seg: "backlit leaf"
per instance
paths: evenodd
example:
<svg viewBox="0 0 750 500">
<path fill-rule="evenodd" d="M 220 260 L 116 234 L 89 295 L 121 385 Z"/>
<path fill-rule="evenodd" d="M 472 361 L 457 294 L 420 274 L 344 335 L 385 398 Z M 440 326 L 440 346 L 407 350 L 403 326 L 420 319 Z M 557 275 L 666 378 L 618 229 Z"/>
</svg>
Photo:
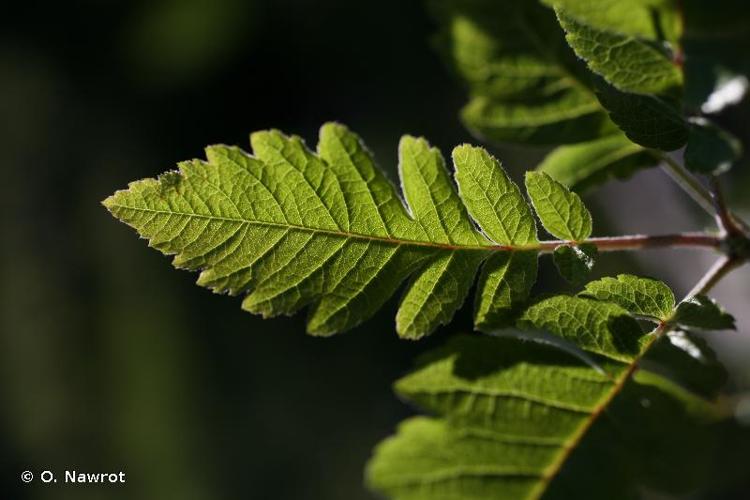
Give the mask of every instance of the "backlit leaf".
<svg viewBox="0 0 750 500">
<path fill-rule="evenodd" d="M 673 293 L 669 287 L 657 280 L 622 274 L 615 278 L 607 277 L 588 283 L 581 295 L 588 296 L 601 300 L 616 303 L 634 315 L 659 321 L 666 321 L 671 317 L 676 301 Z"/>
<path fill-rule="evenodd" d="M 176 267 L 202 271 L 197 283 L 215 291 L 244 296 L 242 308 L 266 317 L 294 313 L 306 306 L 309 310 L 308 331 L 317 335 L 329 335 L 351 328 L 369 317 L 410 278 L 395 320 L 398 334 L 415 340 L 449 321 L 465 299 L 483 262 L 494 253 L 509 253 L 504 257 L 494 256 L 483 269 L 478 300 L 477 322 L 508 313 L 525 299 L 536 275 L 535 257 L 509 254 L 537 249 L 536 229 L 530 207 L 496 160 L 482 149 L 466 145 L 455 148 L 454 159 L 460 197 L 440 153 L 423 139 L 404 137 L 399 144 L 399 169 L 405 202 L 378 168 L 358 137 L 339 124 L 327 124 L 321 129 L 317 152 L 310 151 L 300 138 L 273 131 L 252 133 L 253 156 L 236 147 L 212 146 L 206 149 L 207 161 L 181 162 L 179 171 L 132 183 L 127 190 L 117 192 L 103 203 L 115 216 L 135 228 L 152 246 L 174 257 Z"/>
<path fill-rule="evenodd" d="M 555 237 L 568 241 L 578 242 L 586 240 L 592 233 L 592 218 L 590 213 L 583 203 L 579 196 L 544 172 L 526 172 L 525 181 L 527 191 L 536 212 L 546 230 Z"/>
</svg>

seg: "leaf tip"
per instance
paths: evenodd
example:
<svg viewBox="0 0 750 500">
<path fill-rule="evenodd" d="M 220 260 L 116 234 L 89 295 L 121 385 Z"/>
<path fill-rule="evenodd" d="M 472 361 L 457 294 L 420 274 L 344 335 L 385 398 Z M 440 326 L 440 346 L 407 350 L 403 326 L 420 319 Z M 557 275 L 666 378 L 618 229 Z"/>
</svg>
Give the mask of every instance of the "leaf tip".
<svg viewBox="0 0 750 500">
<path fill-rule="evenodd" d="M 116 194 L 114 194 L 109 196 L 100 202 L 100 204 L 106 208 L 111 214 L 113 210 L 116 202 L 115 199 Z"/>
</svg>

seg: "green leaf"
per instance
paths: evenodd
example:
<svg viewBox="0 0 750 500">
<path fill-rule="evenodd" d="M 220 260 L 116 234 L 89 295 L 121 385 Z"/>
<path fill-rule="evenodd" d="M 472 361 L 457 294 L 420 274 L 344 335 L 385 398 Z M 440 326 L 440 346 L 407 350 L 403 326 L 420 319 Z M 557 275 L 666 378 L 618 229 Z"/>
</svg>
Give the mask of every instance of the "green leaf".
<svg viewBox="0 0 750 500">
<path fill-rule="evenodd" d="M 624 274 L 620 274 L 616 278 L 607 277 L 588 283 L 580 295 L 589 296 L 596 299 L 615 303 L 635 316 L 652 319 L 658 321 L 669 321 L 676 303 L 674 295 L 670 288 L 661 281 Z"/>
<path fill-rule="evenodd" d="M 450 499 L 589 498 L 636 498 L 646 485 L 650 491 L 683 493 L 715 480 L 714 460 L 727 452 L 727 448 L 717 449 L 713 438 L 724 431 L 717 405 L 678 388 L 655 373 L 640 369 L 635 379 L 629 378 L 630 365 L 597 356 L 596 361 L 603 369 L 597 372 L 584 362 L 550 346 L 506 338 L 460 336 L 452 338 L 446 346 L 424 357 L 415 371 L 398 381 L 395 387 L 399 396 L 436 416 L 410 418 L 400 425 L 396 434 L 378 445 L 366 470 L 369 487 L 395 500 Z M 747 441 L 747 432 L 734 429 L 737 451 Z"/>
<path fill-rule="evenodd" d="M 653 95 L 644 95 L 621 92 L 601 79 L 596 83 L 597 95 L 602 105 L 607 109 L 610 117 L 631 141 L 644 147 L 667 151 L 677 150 L 686 144 L 688 137 L 688 126 L 675 103 L 666 100 Z"/>
<path fill-rule="evenodd" d="M 702 118 L 698 118 L 691 121 L 690 131 L 684 157 L 686 167 L 694 172 L 706 174 L 720 174 L 729 170 L 742 154 L 742 146 L 738 139 L 726 131 Z"/>
<path fill-rule="evenodd" d="M 704 295 L 698 295 L 685 300 L 678 305 L 674 319 L 676 323 L 686 328 L 694 328 L 702 330 L 713 330 L 736 329 L 734 317 L 728 313 L 711 298 Z"/>
<path fill-rule="evenodd" d="M 484 232 L 496 243 L 507 245 L 529 245 L 537 242 L 536 227 L 531 210 L 517 186 L 509 178 L 498 161 L 482 148 L 464 144 L 455 148 L 452 155 L 456 170 L 455 176 L 461 198 L 469 212 Z"/>
<path fill-rule="evenodd" d="M 492 141 L 534 144 L 559 144 L 593 139 L 614 129 L 598 102 L 591 87 L 586 69 L 569 48 L 551 10 L 534 1 L 512 0 L 501 2 L 490 0 L 431 0 L 429 4 L 439 26 L 437 41 L 440 51 L 454 71 L 469 87 L 470 101 L 461 113 L 464 123 L 474 134 Z"/>
<path fill-rule="evenodd" d="M 687 139 L 687 125 L 681 115 L 679 101 L 682 91 L 682 74 L 663 47 L 652 41 L 595 27 L 558 9 L 558 18 L 566 33 L 566 38 L 578 56 L 585 60 L 589 68 L 600 77 L 594 80 L 600 103 L 608 110 L 610 117 L 626 134 L 632 141 L 645 147 L 669 151 L 682 147 Z"/>
<path fill-rule="evenodd" d="M 498 162 L 482 149 L 461 145 L 454 153 L 457 180 L 463 201 L 456 190 L 440 153 L 423 139 L 404 137 L 399 146 L 399 169 L 406 205 L 379 169 L 357 136 L 339 124 L 323 125 L 316 154 L 309 150 L 300 138 L 273 131 L 252 133 L 253 157 L 236 147 L 210 146 L 206 151 L 208 161 L 181 162 L 179 171 L 132 183 L 103 202 L 118 219 L 134 227 L 152 246 L 174 258 L 175 267 L 201 271 L 198 283 L 219 293 L 244 294 L 243 309 L 268 317 L 309 308 L 308 332 L 326 336 L 349 329 L 371 316 L 410 277 L 396 318 L 397 333 L 406 338 L 419 338 L 448 322 L 465 298 L 483 261 L 498 251 L 532 250 L 538 247 L 534 218 L 518 188 L 509 179 Z M 496 257 L 484 268 L 480 290 L 478 320 L 506 313 L 525 298 L 536 274 L 529 258 Z"/>
<path fill-rule="evenodd" d="M 583 349 L 617 361 L 630 362 L 640 354 L 643 333 L 637 321 L 624 309 L 615 303 L 599 301 L 587 298 L 562 295 L 543 300 L 529 307 L 520 317 L 518 325 L 522 330 L 537 330 L 550 332 L 570 342 Z"/>
<path fill-rule="evenodd" d="M 556 180 L 579 192 L 598 186 L 613 177 L 620 179 L 626 178 L 639 169 L 651 167 L 659 163 L 656 157 L 644 148 L 631 142 L 624 134 L 619 133 L 589 142 L 571 145 L 561 146 L 551 152 L 538 166 L 537 170 L 547 173 Z"/>
<path fill-rule="evenodd" d="M 728 379 L 728 373 L 725 367 L 718 360 L 716 354 L 707 343 L 705 339 L 686 331 L 674 331 L 667 334 L 667 341 L 655 343 L 642 360 L 640 365 L 649 371 L 658 374 L 679 384 L 688 390 L 705 398 L 713 400 L 718 397 L 721 389 L 725 386 Z"/>
<path fill-rule="evenodd" d="M 628 93 L 666 95 L 678 95 L 682 84 L 682 74 L 676 65 L 672 62 L 664 49 L 655 44 L 636 37 L 594 27 L 568 14 L 565 10 L 557 9 L 556 11 L 561 25 L 566 32 L 566 39 L 577 55 L 586 61 L 590 69 L 601 76 L 618 90 Z"/>
<path fill-rule="evenodd" d="M 659 40 L 664 39 L 671 43 L 676 43 L 680 37 L 681 25 L 678 11 L 674 0 L 542 0 L 542 3 L 554 8 L 561 9 L 595 27 L 613 32 L 641 37 L 650 40 Z"/>
<path fill-rule="evenodd" d="M 528 195 L 539 218 L 546 230 L 555 237 L 568 241 L 581 242 L 587 239 L 592 233 L 592 216 L 577 194 L 573 193 L 566 187 L 544 172 L 526 172 L 525 181 Z"/>
<path fill-rule="evenodd" d="M 461 118 L 465 125 L 475 136 L 488 141 L 500 143 L 519 143 L 533 145 L 552 145 L 585 141 L 612 132 L 614 128 L 599 104 L 590 100 L 589 96 L 573 90 L 561 90 L 549 98 L 523 102 L 501 102 L 482 96 L 476 97 L 461 110 Z"/>
<path fill-rule="evenodd" d="M 534 251 L 522 252 L 499 252 L 489 258 L 486 262 L 479 280 L 475 302 L 474 323 L 477 328 L 484 331 L 503 328 L 510 326 L 514 323 L 516 314 L 521 306 L 528 300 L 531 288 L 536 281 L 538 268 L 538 253 Z"/>
<path fill-rule="evenodd" d="M 553 261 L 560 274 L 565 280 L 574 285 L 578 285 L 585 282 L 593 268 L 599 251 L 595 245 L 585 243 L 576 246 L 566 245 L 561 245 L 556 247 L 553 253 Z"/>
</svg>

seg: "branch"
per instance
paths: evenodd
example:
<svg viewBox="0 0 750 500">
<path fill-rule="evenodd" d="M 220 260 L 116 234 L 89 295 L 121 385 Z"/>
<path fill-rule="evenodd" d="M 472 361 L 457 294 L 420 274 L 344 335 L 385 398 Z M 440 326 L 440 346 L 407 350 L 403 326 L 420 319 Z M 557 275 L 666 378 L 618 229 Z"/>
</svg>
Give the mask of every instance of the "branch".
<svg viewBox="0 0 750 500">
<path fill-rule="evenodd" d="M 664 154 L 657 154 L 657 157 L 664 162 L 663 170 L 699 205 L 712 217 L 716 217 L 714 202 L 712 195 L 700 182 L 681 165 L 668 155 Z"/>
<path fill-rule="evenodd" d="M 654 151 L 654 156 L 664 162 L 663 169 L 672 179 L 677 184 L 699 205 L 712 217 L 717 218 L 728 217 L 732 222 L 733 226 L 746 235 L 750 235 L 750 225 L 729 210 L 725 203 L 721 190 L 712 193 L 681 165 L 668 155 Z M 725 221 L 719 220 L 719 226 L 723 228 Z M 716 198 L 715 194 L 719 195 L 720 199 Z M 721 208 L 716 203 L 721 203 Z"/>
<path fill-rule="evenodd" d="M 686 296 L 686 300 L 697 295 L 705 295 L 728 274 L 735 269 L 742 266 L 745 262 L 741 259 L 738 259 L 727 256 L 723 256 L 714 263 L 714 264 Z"/>
<path fill-rule="evenodd" d="M 715 175 L 710 177 L 711 192 L 717 216 L 717 223 L 724 233 L 732 237 L 747 235 L 750 231 L 746 223 L 733 214 L 728 207 L 720 181 Z"/>
<path fill-rule="evenodd" d="M 591 238 L 583 242 L 571 242 L 560 240 L 544 241 L 540 242 L 537 248 L 543 253 L 553 252 L 560 245 L 566 245 L 594 244 L 600 252 L 636 250 L 652 248 L 677 247 L 687 247 L 721 249 L 722 239 L 718 236 L 705 233 L 676 233 L 678 234 L 654 235 L 630 235 L 624 236 Z"/>
</svg>

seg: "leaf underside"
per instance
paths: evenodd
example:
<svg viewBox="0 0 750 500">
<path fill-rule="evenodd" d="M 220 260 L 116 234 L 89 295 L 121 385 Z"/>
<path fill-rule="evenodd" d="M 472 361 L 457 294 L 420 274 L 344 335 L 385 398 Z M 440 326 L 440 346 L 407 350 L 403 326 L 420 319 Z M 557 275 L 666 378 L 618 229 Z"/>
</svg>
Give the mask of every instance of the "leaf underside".
<svg viewBox="0 0 750 500">
<path fill-rule="evenodd" d="M 305 306 L 309 308 L 308 331 L 314 335 L 328 335 L 349 329 L 371 316 L 404 282 L 408 281 L 396 318 L 398 334 L 407 338 L 419 338 L 449 321 L 463 302 L 481 266 L 475 321 L 481 326 L 491 318 L 502 318 L 526 298 L 536 276 L 536 229 L 530 206 L 496 160 L 481 148 L 464 145 L 453 149 L 456 189 L 440 153 L 421 139 L 405 136 L 399 145 L 399 168 L 404 200 L 381 172 L 357 136 L 344 127 L 333 123 L 322 126 L 317 152 L 309 151 L 300 138 L 275 131 L 253 133 L 251 137 L 253 156 L 234 146 L 212 146 L 206 149 L 207 161 L 181 162 L 179 171 L 132 183 L 103 202 L 118 219 L 134 227 L 154 248 L 174 256 L 175 267 L 202 271 L 197 283 L 219 293 L 246 294 L 241 307 L 266 317 L 294 313 Z"/>
</svg>

